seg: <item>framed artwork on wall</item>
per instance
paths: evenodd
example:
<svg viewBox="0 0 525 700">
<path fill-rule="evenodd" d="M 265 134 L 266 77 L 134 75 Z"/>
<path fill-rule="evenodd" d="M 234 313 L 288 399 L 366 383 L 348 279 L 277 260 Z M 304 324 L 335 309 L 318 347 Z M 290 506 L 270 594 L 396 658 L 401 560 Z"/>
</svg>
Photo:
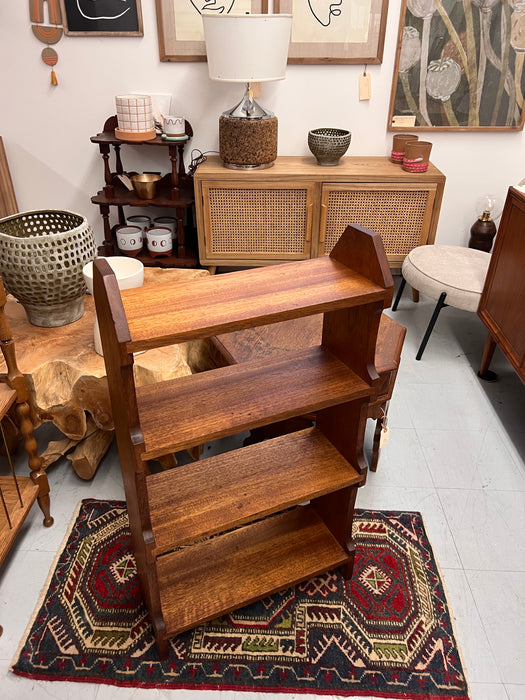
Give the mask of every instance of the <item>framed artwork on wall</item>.
<svg viewBox="0 0 525 700">
<path fill-rule="evenodd" d="M 141 6 L 141 0 L 60 0 L 62 11 L 62 17 L 65 34 L 71 36 L 143 36 L 143 28 Z"/>
<path fill-rule="evenodd" d="M 293 13 L 292 30 L 288 62 L 290 64 L 378 64 L 382 62 L 388 7 L 388 0 L 298 0 L 274 0 L 274 12 Z"/>
<path fill-rule="evenodd" d="M 523 68 L 525 55 L 525 13 L 517 2 L 500 2 L 496 0 L 476 0 L 461 3 L 456 0 L 403 0 L 402 5 L 388 125 L 390 131 L 422 130 L 491 131 L 523 129 L 525 114 L 524 109 L 525 75 Z"/>
<path fill-rule="evenodd" d="M 262 13 L 262 0 L 226 0 L 218 3 L 214 0 L 156 0 L 157 22 L 160 61 L 206 61 L 206 50 L 201 15 L 202 11 L 217 11 L 223 13 Z"/>
</svg>

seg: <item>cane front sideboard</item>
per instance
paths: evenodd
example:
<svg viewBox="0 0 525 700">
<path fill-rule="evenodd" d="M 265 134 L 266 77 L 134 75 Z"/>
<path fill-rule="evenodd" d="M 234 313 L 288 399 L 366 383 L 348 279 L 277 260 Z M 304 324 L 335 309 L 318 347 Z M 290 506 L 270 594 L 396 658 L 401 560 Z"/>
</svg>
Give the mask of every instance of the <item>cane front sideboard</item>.
<svg viewBox="0 0 525 700">
<path fill-rule="evenodd" d="M 434 243 L 446 176 L 431 163 L 425 173 L 408 173 L 385 157 L 344 157 L 337 166 L 318 166 L 314 157 L 281 156 L 268 170 L 233 170 L 225 168 L 218 157 L 210 157 L 198 167 L 194 175 L 195 200 L 200 264 L 207 266 L 259 266 L 312 258 L 328 255 L 347 226 L 357 224 L 380 233 L 390 268 L 400 268 L 405 257 L 415 246 Z"/>
</svg>

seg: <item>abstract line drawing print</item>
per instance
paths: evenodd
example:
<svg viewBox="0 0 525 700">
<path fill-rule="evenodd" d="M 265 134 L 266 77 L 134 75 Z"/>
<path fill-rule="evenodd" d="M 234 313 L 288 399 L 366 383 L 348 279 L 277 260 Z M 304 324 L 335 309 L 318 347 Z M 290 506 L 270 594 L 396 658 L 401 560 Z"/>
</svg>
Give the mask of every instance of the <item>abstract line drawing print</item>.
<svg viewBox="0 0 525 700">
<path fill-rule="evenodd" d="M 308 0 L 308 5 L 312 14 L 320 25 L 326 27 L 330 25 L 332 21 L 332 17 L 337 17 L 341 16 L 341 5 L 343 4 L 343 0 L 338 0 L 338 2 L 330 3 L 326 8 L 326 3 L 321 0 Z M 328 12 L 327 16 L 324 15 Z"/>
<path fill-rule="evenodd" d="M 293 9 L 292 40 L 297 42 L 332 43 L 365 43 L 368 39 L 371 5 L 371 0 L 306 0 L 293 0 Z"/>
<path fill-rule="evenodd" d="M 77 9 L 81 16 L 88 20 L 96 21 L 101 20 L 116 20 L 131 10 L 131 6 L 126 7 L 120 12 L 117 6 L 128 4 L 130 0 L 113 0 L 108 3 L 107 0 L 90 0 L 86 3 L 81 0 L 76 0 Z M 85 6 L 85 11 L 82 6 Z M 104 14 L 107 12 L 111 14 Z"/>
</svg>

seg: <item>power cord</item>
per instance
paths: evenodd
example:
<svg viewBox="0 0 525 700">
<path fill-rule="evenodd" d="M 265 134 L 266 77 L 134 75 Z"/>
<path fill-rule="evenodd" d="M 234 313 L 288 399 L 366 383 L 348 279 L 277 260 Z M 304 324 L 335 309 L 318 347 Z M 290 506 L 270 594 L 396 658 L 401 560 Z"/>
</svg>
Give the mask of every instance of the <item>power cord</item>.
<svg viewBox="0 0 525 700">
<path fill-rule="evenodd" d="M 212 154 L 218 154 L 218 151 L 211 151 L 203 152 L 196 148 L 191 150 L 191 161 L 188 167 L 188 174 L 191 178 L 199 165 L 207 160 L 207 155 Z"/>
</svg>

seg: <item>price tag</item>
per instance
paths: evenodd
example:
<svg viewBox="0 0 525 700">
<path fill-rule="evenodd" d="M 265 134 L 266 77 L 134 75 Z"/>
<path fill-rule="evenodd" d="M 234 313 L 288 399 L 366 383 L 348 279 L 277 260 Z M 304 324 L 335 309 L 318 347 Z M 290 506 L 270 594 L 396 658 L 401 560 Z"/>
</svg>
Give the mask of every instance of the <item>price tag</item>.
<svg viewBox="0 0 525 700">
<path fill-rule="evenodd" d="M 369 73 L 367 73 L 365 68 L 365 70 L 359 77 L 359 101 L 367 100 L 371 99 L 371 77 Z"/>
<path fill-rule="evenodd" d="M 133 185 L 129 177 L 125 174 L 121 174 L 117 176 L 119 177 L 118 178 L 129 191 L 133 191 Z"/>
<path fill-rule="evenodd" d="M 389 434 L 390 430 L 389 427 L 383 426 L 381 430 L 381 432 L 379 446 L 381 448 L 385 447 L 388 443 L 389 439 Z"/>
<path fill-rule="evenodd" d="M 395 127 L 411 127 L 415 126 L 416 119 L 416 115 L 393 115 L 392 126 Z"/>
<path fill-rule="evenodd" d="M 379 442 L 379 448 L 385 447 L 388 443 L 389 439 L 389 434 L 390 430 L 389 430 L 386 412 L 382 408 L 381 432 Z"/>
</svg>

